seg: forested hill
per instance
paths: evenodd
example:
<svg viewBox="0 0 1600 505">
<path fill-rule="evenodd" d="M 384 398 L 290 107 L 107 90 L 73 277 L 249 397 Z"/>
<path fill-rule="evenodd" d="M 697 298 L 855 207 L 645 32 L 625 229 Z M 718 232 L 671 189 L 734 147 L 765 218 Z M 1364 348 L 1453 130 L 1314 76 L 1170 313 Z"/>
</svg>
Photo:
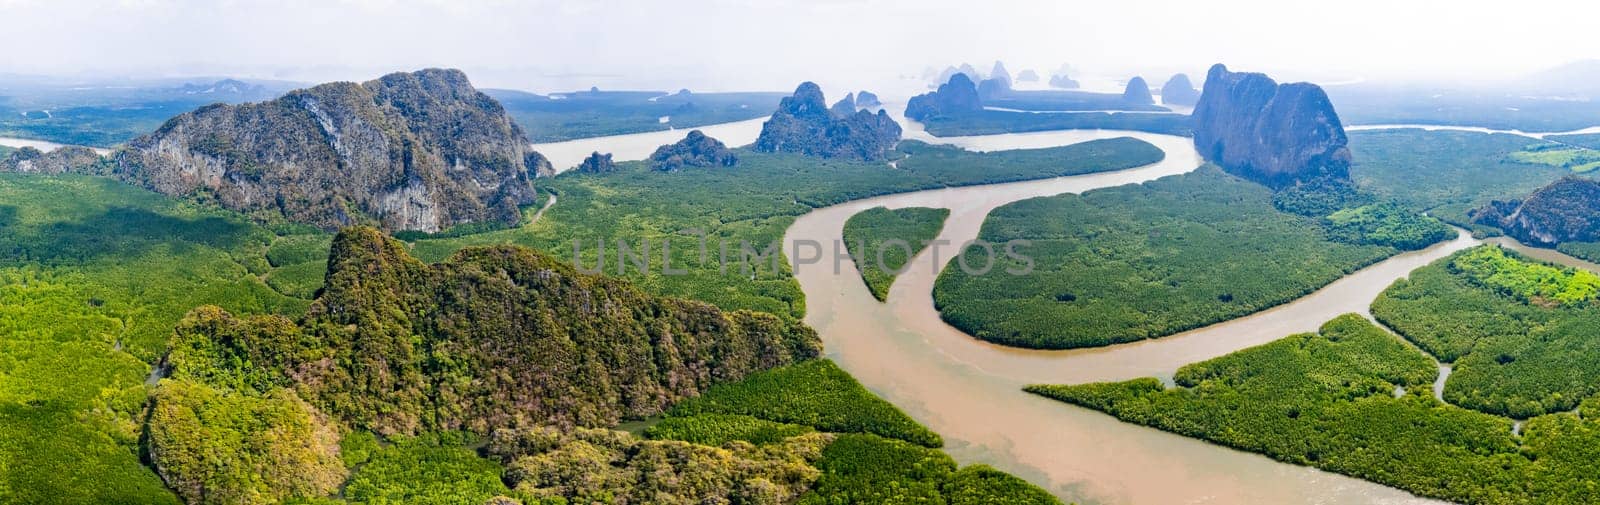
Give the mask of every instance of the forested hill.
<svg viewBox="0 0 1600 505">
<path fill-rule="evenodd" d="M 750 373 L 818 356 L 821 342 L 810 328 L 766 314 L 743 311 L 727 313 L 700 302 L 650 296 L 624 281 L 578 273 L 568 264 L 534 250 L 512 246 L 468 248 L 443 263 L 426 265 L 408 255 L 401 243 L 370 228 L 353 228 L 340 233 L 333 242 L 325 288 L 299 326 L 277 318 L 235 318 L 215 308 L 197 310 L 179 329 L 172 357 L 175 377 L 252 376 L 254 390 L 286 384 L 319 409 L 354 426 L 389 434 L 461 429 L 483 433 L 495 428 L 532 424 L 611 426 L 621 419 L 649 416 L 718 382 L 737 380 Z M 259 369 L 241 370 L 237 362 L 251 363 Z"/>
</svg>

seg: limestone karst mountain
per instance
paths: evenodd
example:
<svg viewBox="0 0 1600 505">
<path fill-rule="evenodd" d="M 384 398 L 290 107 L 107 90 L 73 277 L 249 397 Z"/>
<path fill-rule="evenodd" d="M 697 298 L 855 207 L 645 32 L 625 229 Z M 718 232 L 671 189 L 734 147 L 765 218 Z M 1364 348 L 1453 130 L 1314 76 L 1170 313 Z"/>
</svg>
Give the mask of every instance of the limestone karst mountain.
<svg viewBox="0 0 1600 505">
<path fill-rule="evenodd" d="M 1202 94 L 1193 114 L 1195 146 L 1201 155 L 1230 173 L 1277 189 L 1320 178 L 1348 179 L 1351 156 L 1345 132 L 1331 102 L 1320 87 L 1309 83 L 1280 84 L 1263 74 L 1230 72 L 1224 65 L 1216 64 L 1208 72 Z"/>
<path fill-rule="evenodd" d="M 1567 176 L 1533 192 L 1523 200 L 1495 201 L 1473 212 L 1472 218 L 1476 222 L 1497 227 L 1523 243 L 1551 246 L 1566 242 L 1600 242 L 1600 181 L 1578 176 Z"/>
<path fill-rule="evenodd" d="M 840 158 L 871 161 L 886 159 L 890 150 L 898 143 L 902 130 L 882 109 L 875 113 L 863 110 L 846 115 L 836 114 L 827 107 L 821 88 L 810 81 L 800 85 L 792 96 L 784 98 L 780 103 L 778 109 L 765 124 L 754 146 L 757 151 L 796 153 L 826 158 Z"/>
<path fill-rule="evenodd" d="M 905 112 L 907 118 L 920 121 L 937 116 L 959 114 L 981 110 L 982 106 L 979 94 L 974 83 L 963 74 L 955 74 L 935 91 L 914 97 L 909 100 Z"/>
<path fill-rule="evenodd" d="M 531 178 L 554 173 L 546 159 L 529 149 L 526 137 L 497 101 L 475 89 L 459 70 L 428 69 L 415 72 L 390 74 L 367 83 L 334 82 L 292 92 L 272 101 L 235 105 L 215 104 L 175 117 L 153 133 L 137 138 L 113 156 L 117 178 L 173 196 L 201 194 L 225 207 L 243 212 L 275 215 L 331 230 L 355 224 L 375 224 L 386 230 L 437 231 L 466 222 L 497 221 L 513 225 L 521 218 L 519 207 L 534 202 Z"/>
</svg>

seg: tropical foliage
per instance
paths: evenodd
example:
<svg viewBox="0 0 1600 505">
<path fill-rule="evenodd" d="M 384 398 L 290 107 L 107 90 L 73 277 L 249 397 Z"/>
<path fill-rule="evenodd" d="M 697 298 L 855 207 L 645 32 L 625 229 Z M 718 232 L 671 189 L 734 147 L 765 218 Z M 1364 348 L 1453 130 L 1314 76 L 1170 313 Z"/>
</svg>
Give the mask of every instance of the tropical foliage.
<svg viewBox="0 0 1600 505">
<path fill-rule="evenodd" d="M 1530 141 L 1519 135 L 1407 129 L 1351 132 L 1349 139 L 1353 160 L 1351 176 L 1361 189 L 1411 209 L 1424 211 L 1447 222 L 1484 233 L 1499 233 L 1486 227 L 1472 225 L 1468 212 L 1496 199 L 1519 198 L 1571 172 L 1567 169 L 1538 164 L 1521 163 L 1510 159 L 1510 154 L 1522 150 Z"/>
<path fill-rule="evenodd" d="M 1557 297 L 1581 297 L 1578 293 L 1592 292 L 1594 273 L 1536 263 L 1491 245 L 1465 251 L 1418 270 L 1389 288 L 1372 304 L 1373 315 L 1440 360 L 1455 363 L 1442 395 L 1451 403 L 1486 412 L 1522 418 L 1575 409 L 1581 400 L 1600 391 L 1600 346 L 1593 337 L 1593 329 L 1600 326 L 1600 309 L 1592 301 L 1564 304 Z"/>
<path fill-rule="evenodd" d="M 1535 263 L 1508 256 L 1503 249 L 1496 247 L 1479 247 L 1457 256 L 1450 262 L 1453 269 L 1475 283 L 1518 298 L 1526 302 L 1542 305 L 1555 304 L 1573 306 L 1593 301 L 1600 290 L 1600 276 L 1590 271 L 1571 268 L 1559 268 L 1545 264 Z"/>
<path fill-rule="evenodd" d="M 414 437 L 399 437 L 386 446 L 376 449 L 351 477 L 343 492 L 345 499 L 354 504 L 387 505 L 413 504 L 434 505 L 482 505 L 493 497 L 513 494 L 502 481 L 503 466 L 496 461 L 480 457 L 470 446 L 476 440 L 469 434 L 445 432 Z"/>
<path fill-rule="evenodd" d="M 978 338 L 1021 347 L 1068 348 L 1104 345 L 1169 335 L 1259 311 L 1301 297 L 1353 271 L 1396 253 L 1396 248 L 1331 240 L 1318 219 L 1276 210 L 1271 191 L 1208 166 L 1192 173 L 1136 185 L 1016 202 L 994 210 L 985 223 L 979 238 L 993 244 L 1015 244 L 1021 259 L 1004 255 L 996 246 L 993 268 L 980 276 L 987 250 L 968 248 L 963 259 L 971 268 L 947 268 L 938 279 L 933 296 L 945 320 Z M 1036 263 L 1032 273 L 1012 275 L 1026 270 L 1028 259 Z"/>
<path fill-rule="evenodd" d="M 1366 244 L 1390 247 L 1400 250 L 1417 250 L 1454 237 L 1457 233 L 1439 220 L 1399 206 L 1392 203 L 1382 203 L 1342 209 L 1328 215 L 1325 222 L 1330 239 L 1353 244 Z"/>
<path fill-rule="evenodd" d="M 1521 151 L 1510 153 L 1510 159 L 1520 163 L 1539 164 L 1565 168 L 1577 173 L 1585 173 L 1600 167 L 1600 152 L 1586 147 L 1575 147 L 1570 145 L 1551 142 L 1528 145 Z"/>
<path fill-rule="evenodd" d="M 641 440 L 618 430 L 580 429 L 565 432 L 546 428 L 496 431 L 486 448 L 491 457 L 507 464 L 506 480 L 517 492 L 536 500 L 565 500 L 557 503 L 606 503 L 688 505 L 707 503 L 765 504 L 791 503 L 813 485 L 820 472 L 813 466 L 833 439 L 831 435 L 816 433 L 795 436 L 773 444 L 758 446 L 739 441 L 716 447 L 673 441 Z"/>
<path fill-rule="evenodd" d="M 163 352 L 176 322 L 195 305 L 209 303 L 244 312 L 298 314 L 307 302 L 279 295 L 257 277 L 268 269 L 264 250 L 275 234 L 238 216 L 166 198 L 106 179 L 74 176 L 0 175 L 0 503 L 174 503 L 176 499 L 154 472 L 140 463 L 138 441 L 147 394 L 143 383 Z"/>
<path fill-rule="evenodd" d="M 1593 503 L 1600 495 L 1600 489 L 1586 469 L 1600 452 L 1600 421 L 1568 412 L 1530 419 L 1519 435 L 1512 432 L 1512 420 L 1443 404 L 1432 397 L 1428 385 L 1437 373 L 1429 358 L 1353 313 L 1330 321 L 1316 334 L 1302 334 L 1179 369 L 1176 388 L 1166 388 L 1156 379 L 1069 386 L 1031 386 L 1030 392 L 1106 412 L 1123 420 L 1203 439 L 1292 463 L 1312 466 L 1398 487 L 1421 495 L 1474 504 Z"/>
<path fill-rule="evenodd" d="M 885 300 L 895 277 L 902 272 L 909 260 L 935 239 L 949 214 L 949 209 L 919 208 L 890 209 L 879 207 L 858 213 L 846 221 L 843 230 L 845 245 L 870 292 L 880 301 Z"/>
<path fill-rule="evenodd" d="M 542 189 L 559 194 L 559 200 L 537 221 L 520 228 L 457 237 L 415 240 L 412 252 L 425 261 L 441 261 L 465 246 L 512 243 L 542 249 L 569 261 L 577 260 L 587 269 L 601 268 L 607 274 L 627 278 L 653 294 L 698 299 L 728 310 L 751 309 L 798 320 L 804 313 L 803 297 L 780 250 L 782 234 L 794 218 L 814 208 L 877 195 L 933 188 L 1043 178 L 1137 167 L 1160 160 L 1163 152 L 1146 142 L 1126 137 L 1042 150 L 977 153 L 907 141 L 900 149 L 913 155 L 896 166 L 737 150 L 739 165 L 731 168 L 688 169 L 672 173 L 654 172 L 640 162 L 619 163 L 617 171 L 604 174 L 565 174 L 547 181 Z M 642 270 L 619 250 L 618 241 L 628 243 L 634 256 L 643 255 L 649 263 Z M 974 166 L 991 167 L 995 170 L 973 170 Z"/>
<path fill-rule="evenodd" d="M 279 388 L 260 396 L 217 390 L 199 382 L 165 380 L 154 396 L 149 422 L 149 450 L 153 465 L 168 485 L 189 504 L 268 504 L 299 497 L 318 497 L 332 494 L 345 479 L 346 470 L 338 454 L 338 430 L 291 390 Z"/>
<path fill-rule="evenodd" d="M 644 431 L 647 438 L 658 440 L 678 440 L 702 445 L 721 446 L 736 440 L 762 445 L 778 442 L 784 439 L 814 431 L 811 427 L 770 421 L 746 415 L 722 414 L 711 413 L 666 418 Z"/>
<path fill-rule="evenodd" d="M 698 397 L 681 402 L 669 411 L 669 416 L 678 417 L 710 413 L 745 415 L 770 421 L 808 426 L 824 431 L 839 433 L 868 433 L 931 447 L 942 446 L 942 438 L 917 423 L 891 404 L 875 396 L 847 373 L 829 360 L 814 360 L 753 374 L 741 381 L 715 386 Z"/>
</svg>

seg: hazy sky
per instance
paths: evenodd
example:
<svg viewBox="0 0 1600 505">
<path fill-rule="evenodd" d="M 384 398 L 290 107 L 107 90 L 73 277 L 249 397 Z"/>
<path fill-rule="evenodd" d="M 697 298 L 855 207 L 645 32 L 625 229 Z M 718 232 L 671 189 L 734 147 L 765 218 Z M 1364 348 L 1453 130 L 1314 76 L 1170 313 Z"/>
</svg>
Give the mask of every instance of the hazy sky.
<svg viewBox="0 0 1600 505">
<path fill-rule="evenodd" d="M 613 88 L 788 89 L 805 78 L 836 86 L 877 83 L 966 60 L 985 71 L 998 58 L 1014 72 L 1033 67 L 1045 75 L 1065 62 L 1086 73 L 1115 77 L 1141 73 L 1160 78 L 1174 70 L 1197 72 L 1219 60 L 1236 69 L 1271 71 L 1287 77 L 1326 80 L 1397 77 L 1486 78 L 1522 73 L 1578 59 L 1600 58 L 1593 25 L 1600 16 L 1598 2 L 1361 0 L 1332 2 L 1163 0 L 1121 1 L 780 0 L 534 1 L 488 0 L 0 0 L 0 72 L 55 74 L 193 75 L 226 74 L 310 81 L 369 78 L 386 71 L 445 65 L 466 69 L 478 85 L 546 91 L 596 85 Z"/>
</svg>

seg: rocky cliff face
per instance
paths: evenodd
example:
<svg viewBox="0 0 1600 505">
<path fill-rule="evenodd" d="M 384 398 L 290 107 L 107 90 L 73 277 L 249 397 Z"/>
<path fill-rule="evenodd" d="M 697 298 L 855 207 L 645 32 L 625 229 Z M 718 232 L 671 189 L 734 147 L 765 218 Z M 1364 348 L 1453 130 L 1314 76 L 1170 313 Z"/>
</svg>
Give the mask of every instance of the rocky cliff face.
<svg viewBox="0 0 1600 505">
<path fill-rule="evenodd" d="M 778 109 L 764 125 L 754 147 L 757 151 L 796 153 L 827 158 L 839 158 L 870 161 L 884 160 L 899 140 L 902 130 L 882 109 L 875 114 L 864 110 L 841 116 L 833 114 L 827 106 L 822 92 L 816 84 L 807 82 L 801 84 L 792 96 L 784 98 L 780 103 Z"/>
<path fill-rule="evenodd" d="M 1146 81 L 1141 77 L 1135 76 L 1127 83 L 1123 96 L 1123 101 L 1129 104 L 1138 105 L 1150 105 L 1154 103 L 1154 99 L 1152 94 Z"/>
<path fill-rule="evenodd" d="M 1307 83 L 1278 84 L 1262 73 L 1232 73 L 1219 63 L 1209 70 L 1202 94 L 1193 114 L 1196 148 L 1204 157 L 1230 173 L 1277 189 L 1320 178 L 1347 179 L 1350 157 L 1345 131 L 1329 99 L 1320 87 Z"/>
<path fill-rule="evenodd" d="M 738 163 L 737 157 L 720 141 L 704 134 L 699 130 L 692 130 L 685 138 L 676 143 L 659 147 L 649 159 L 651 168 L 658 171 L 674 172 L 687 167 L 731 167 Z"/>
<path fill-rule="evenodd" d="M 981 101 L 975 84 L 963 74 L 957 73 L 935 91 L 914 97 L 909 100 L 905 112 L 906 118 L 922 121 L 932 117 L 956 115 L 982 110 Z"/>
<path fill-rule="evenodd" d="M 274 214 L 327 229 L 372 222 L 387 230 L 438 231 L 456 224 L 478 221 L 516 222 L 521 216 L 517 206 L 531 203 L 535 195 L 529 179 L 554 173 L 547 160 L 528 149 L 526 137 L 496 101 L 475 89 L 460 70 L 429 69 L 410 73 L 394 73 L 366 83 L 331 83 L 291 92 L 273 101 L 236 105 L 212 105 L 175 117 L 153 133 L 136 139 L 114 155 L 117 177 L 168 195 L 206 194 L 225 207 L 249 213 Z"/>
<path fill-rule="evenodd" d="M 179 341 L 209 341 L 216 364 L 248 363 L 284 381 L 309 403 L 346 424 L 388 435 L 463 429 L 483 434 L 494 428 L 526 426 L 612 426 L 621 419 L 647 417 L 716 383 L 741 379 L 749 373 L 819 356 L 821 343 L 809 327 L 760 312 L 725 312 L 705 303 L 650 296 L 623 280 L 579 273 L 567 262 L 524 247 L 504 246 L 466 249 L 439 264 L 427 265 L 410 256 L 403 245 L 372 228 L 354 227 L 341 232 L 332 242 L 325 288 L 299 324 L 279 317 L 234 317 L 214 307 L 195 310 L 177 329 Z"/>
<path fill-rule="evenodd" d="M 1174 75 L 1162 86 L 1161 91 L 1162 102 L 1169 105 L 1192 106 L 1198 102 L 1200 93 L 1185 74 L 1180 73 Z"/>
<path fill-rule="evenodd" d="M 1472 218 L 1476 222 L 1501 228 L 1509 235 L 1527 244 L 1551 246 L 1566 242 L 1600 242 L 1600 182 L 1577 176 L 1568 176 L 1534 192 L 1523 200 L 1506 202 L 1496 201 L 1473 212 Z"/>
</svg>

